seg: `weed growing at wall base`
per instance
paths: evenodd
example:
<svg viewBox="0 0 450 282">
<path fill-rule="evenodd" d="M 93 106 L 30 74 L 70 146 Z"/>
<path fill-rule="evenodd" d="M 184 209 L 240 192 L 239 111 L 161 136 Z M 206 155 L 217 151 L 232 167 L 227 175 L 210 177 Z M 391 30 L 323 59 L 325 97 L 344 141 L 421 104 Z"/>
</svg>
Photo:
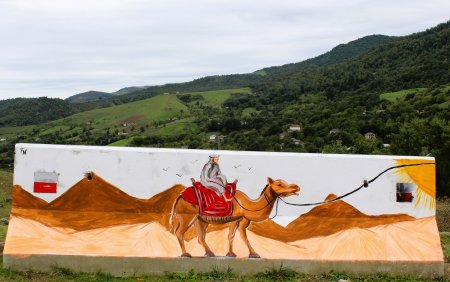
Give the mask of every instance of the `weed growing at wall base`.
<svg viewBox="0 0 450 282">
<path fill-rule="evenodd" d="M 61 268 L 56 268 L 52 271 L 48 273 L 37 272 L 33 271 L 15 271 L 7 269 L 3 269 L 2 261 L 0 261 L 0 281 L 75 281 L 98 282 L 106 281 L 110 282 L 143 281 L 315 281 L 338 281 L 340 280 L 355 281 L 448 281 L 448 277 L 439 277 L 432 279 L 407 275 L 393 276 L 388 274 L 382 273 L 367 275 L 348 274 L 344 272 L 340 272 L 332 271 L 328 273 L 320 275 L 302 274 L 283 266 L 275 266 L 253 275 L 238 275 L 234 273 L 232 269 L 221 270 L 218 268 L 214 268 L 209 272 L 196 272 L 194 269 L 187 272 L 178 272 L 140 276 L 124 277 L 114 277 L 109 274 L 101 273 L 76 273 L 70 270 Z"/>
</svg>

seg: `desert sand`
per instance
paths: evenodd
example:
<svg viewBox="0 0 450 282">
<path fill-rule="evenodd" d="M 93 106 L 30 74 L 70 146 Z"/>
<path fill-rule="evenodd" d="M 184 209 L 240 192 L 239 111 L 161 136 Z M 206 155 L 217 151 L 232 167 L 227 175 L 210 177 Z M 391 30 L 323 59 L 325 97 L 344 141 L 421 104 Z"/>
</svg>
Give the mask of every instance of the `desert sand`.
<svg viewBox="0 0 450 282">
<path fill-rule="evenodd" d="M 339 260 L 370 261 L 443 261 L 443 256 L 436 224 L 435 217 L 430 217 L 411 221 L 406 221 L 366 228 L 352 228 L 330 235 L 311 238 L 288 243 L 264 237 L 249 231 L 248 236 L 253 246 L 262 258 L 281 259 Z M 80 231 L 68 228 L 50 227 L 36 221 L 29 219 L 12 216 L 11 219 L 4 253 L 9 255 L 24 256 L 35 254 L 78 255 L 132 257 L 179 257 L 180 249 L 176 237 L 158 222 L 130 224 Z M 224 256 L 227 251 L 227 229 L 209 232 L 205 239 L 217 256 Z M 203 256 L 204 251 L 195 238 L 187 242 L 187 250 L 194 256 Z M 239 235 L 237 235 L 234 244 L 234 250 L 238 257 L 247 257 L 248 251 Z"/>
<path fill-rule="evenodd" d="M 54 201 L 48 203 L 26 191 L 18 185 L 13 186 L 13 205 L 4 252 L 9 255 L 24 256 L 35 254 L 78 255 L 129 257 L 178 257 L 182 252 L 175 236 L 169 232 L 170 228 L 169 220 L 173 204 L 185 187 L 177 184 L 148 199 L 140 199 L 131 196 L 94 173 L 90 173 Z M 277 259 L 342 260 L 367 261 L 443 261 L 443 256 L 435 217 L 417 219 L 405 214 L 367 215 L 344 201 L 339 200 L 317 206 L 294 220 L 286 227 L 281 226 L 269 219 L 258 223 L 252 223 L 248 229 L 248 238 L 255 250 L 262 258 Z M 227 235 L 228 229 L 226 224 L 211 225 L 206 236 L 206 241 L 217 256 L 224 256 L 228 251 Z M 185 235 L 187 251 L 194 256 L 203 256 L 204 250 L 197 241 L 195 228 L 191 228 Z M 240 236 L 236 234 L 233 248 L 238 257 L 248 257 L 248 250 Z M 326 200 L 337 197 L 331 193 Z"/>
</svg>

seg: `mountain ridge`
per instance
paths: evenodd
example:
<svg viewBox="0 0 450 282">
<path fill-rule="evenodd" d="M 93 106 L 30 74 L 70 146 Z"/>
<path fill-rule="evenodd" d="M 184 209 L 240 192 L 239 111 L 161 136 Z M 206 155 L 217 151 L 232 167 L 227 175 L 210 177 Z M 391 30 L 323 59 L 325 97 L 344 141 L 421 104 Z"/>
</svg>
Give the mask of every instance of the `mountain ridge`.
<svg viewBox="0 0 450 282">
<path fill-rule="evenodd" d="M 89 91 L 73 95 L 64 100 L 70 103 L 82 103 L 94 100 L 100 100 L 109 98 L 115 96 L 111 93 L 91 90 Z"/>
<path fill-rule="evenodd" d="M 358 55 L 393 38 L 392 37 L 381 35 L 369 35 L 346 43 L 340 44 L 324 54 L 296 63 L 289 64 L 265 68 L 257 70 L 251 73 L 223 75 L 213 75 L 195 79 L 189 82 L 177 83 L 172 83 L 154 86 L 139 86 L 125 87 L 111 94 L 116 95 L 130 94 L 142 91 L 158 91 L 159 93 L 176 91 L 178 86 L 188 86 L 188 92 L 215 90 L 230 88 L 237 88 L 249 85 L 253 83 L 259 83 L 264 81 L 266 77 L 256 74 L 259 72 L 268 72 L 269 75 L 276 74 L 275 70 L 288 69 L 283 71 L 283 75 L 287 75 L 292 72 L 313 67 L 318 67 L 339 62 Z M 81 102 L 98 99 L 96 95 L 92 95 L 92 99 L 86 97 Z M 81 93 L 67 98 L 65 100 L 71 100 Z M 226 85 L 221 85 L 220 80 L 228 81 Z"/>
<path fill-rule="evenodd" d="M 279 78 L 283 76 L 287 76 L 300 71 L 304 71 L 315 68 L 335 64 L 357 56 L 373 48 L 395 39 L 397 37 L 376 34 L 378 35 L 368 35 L 349 42 L 340 44 L 334 47 L 329 51 L 321 55 L 296 63 L 292 63 L 279 66 L 264 68 L 257 71 L 262 71 L 274 76 L 275 78 Z"/>
<path fill-rule="evenodd" d="M 154 86 L 134 92 L 92 102 L 70 104 L 59 99 L 37 98 L 28 101 L 21 99 L 0 102 L 0 145 L 0 164 L 4 167 L 13 166 L 13 144 L 20 142 L 60 144 L 170 147 L 200 149 L 215 149 L 219 147 L 226 150 L 277 151 L 323 153 L 403 155 L 432 155 L 436 157 L 437 195 L 449 195 L 450 176 L 448 172 L 450 143 L 444 142 L 450 133 L 450 63 L 448 59 L 450 52 L 450 21 L 421 32 L 389 39 L 380 45 L 370 48 L 358 55 L 338 62 L 325 60 L 326 65 L 299 70 L 274 69 L 274 76 L 270 76 L 262 70 L 252 74 L 208 77 L 183 84 L 168 84 L 164 86 Z M 249 86 L 250 90 L 207 93 L 184 92 L 243 84 Z M 289 124 L 301 124 L 301 131 L 289 132 Z M 376 133 L 376 140 L 366 140 L 364 136 L 368 132 Z M 209 142 L 212 135 L 225 136 L 220 142 Z M 171 97 L 155 104 L 149 97 Z M 142 107 L 120 107 L 136 100 Z M 148 119 L 139 119 L 146 114 Z"/>
</svg>

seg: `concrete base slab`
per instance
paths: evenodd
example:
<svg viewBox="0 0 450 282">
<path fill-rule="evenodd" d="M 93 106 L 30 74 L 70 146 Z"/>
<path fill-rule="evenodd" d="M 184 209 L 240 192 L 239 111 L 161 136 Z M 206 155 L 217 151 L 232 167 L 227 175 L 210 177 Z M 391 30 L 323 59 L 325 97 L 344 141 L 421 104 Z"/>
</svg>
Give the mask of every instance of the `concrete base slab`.
<svg viewBox="0 0 450 282">
<path fill-rule="evenodd" d="M 106 273 L 116 276 L 138 276 L 153 273 L 186 272 L 192 269 L 198 272 L 208 272 L 214 269 L 223 270 L 230 268 L 237 274 L 253 274 L 273 268 L 288 267 L 300 273 L 313 274 L 327 273 L 332 270 L 337 271 L 344 271 L 348 273 L 371 274 L 382 272 L 397 275 L 407 274 L 424 277 L 440 277 L 444 275 L 444 261 L 428 262 L 419 262 L 399 261 L 395 262 L 379 261 L 324 261 L 302 260 L 280 260 L 258 259 L 238 259 L 222 257 L 208 258 L 199 257 L 189 258 L 159 258 L 125 257 L 78 256 L 54 255 L 31 255 L 27 256 L 4 254 L 3 259 L 3 267 L 15 270 L 31 270 L 45 272 L 51 271 L 55 268 L 62 268 L 69 269 L 75 272 Z"/>
</svg>

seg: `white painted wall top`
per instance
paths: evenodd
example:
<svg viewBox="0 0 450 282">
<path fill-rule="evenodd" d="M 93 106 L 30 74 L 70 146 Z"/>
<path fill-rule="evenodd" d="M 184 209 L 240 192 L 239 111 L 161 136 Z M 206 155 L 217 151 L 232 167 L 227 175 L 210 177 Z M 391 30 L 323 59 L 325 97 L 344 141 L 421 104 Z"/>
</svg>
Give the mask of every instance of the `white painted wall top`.
<svg viewBox="0 0 450 282">
<path fill-rule="evenodd" d="M 230 182 L 235 179 L 239 180 L 237 188 L 253 198 L 258 197 L 268 178 L 283 179 L 290 183 L 298 184 L 301 188 L 300 195 L 286 198 L 289 202 L 298 203 L 321 202 L 328 195 L 333 193 L 339 196 L 349 192 L 360 186 L 364 180 L 370 180 L 386 169 L 397 165 L 395 160 L 404 159 L 417 160 L 417 162 L 434 162 L 434 158 L 430 157 L 353 155 L 289 153 L 200 150 L 147 148 L 80 146 L 28 144 L 16 144 L 14 170 L 14 184 L 20 185 L 27 191 L 49 202 L 55 199 L 84 177 L 85 172 L 92 171 L 130 195 L 139 198 L 148 198 L 177 184 L 191 186 L 190 178 L 199 179 L 202 168 L 212 154 L 220 155 L 220 169 Z M 417 217 L 426 217 L 435 215 L 435 209 L 409 203 L 396 203 L 396 183 L 403 181 L 393 169 L 383 175 L 370 185 L 343 199 L 360 211 L 370 215 L 404 213 Z M 59 175 L 57 194 L 40 193 L 33 193 L 34 176 L 36 172 L 55 173 Z M 280 203 L 276 221 L 284 226 L 301 214 L 308 211 L 313 207 L 300 207 L 290 206 Z"/>
</svg>

